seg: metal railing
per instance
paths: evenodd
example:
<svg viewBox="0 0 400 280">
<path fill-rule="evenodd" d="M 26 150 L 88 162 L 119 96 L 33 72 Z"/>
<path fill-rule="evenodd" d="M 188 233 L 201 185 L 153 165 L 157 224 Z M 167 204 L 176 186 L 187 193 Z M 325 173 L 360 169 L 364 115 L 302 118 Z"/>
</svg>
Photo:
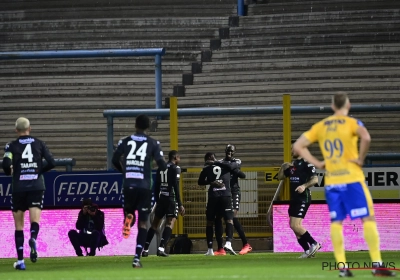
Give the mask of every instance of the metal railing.
<svg viewBox="0 0 400 280">
<path fill-rule="evenodd" d="M 148 49 L 110 49 L 88 50 L 82 50 L 38 51 L 3 52 L 0 52 L 0 60 L 32 59 L 43 59 L 66 58 L 83 58 L 106 57 L 123 57 L 146 56 L 155 56 L 155 108 L 158 109 L 162 108 L 162 57 L 166 52 L 165 48 L 150 48 Z"/>
</svg>

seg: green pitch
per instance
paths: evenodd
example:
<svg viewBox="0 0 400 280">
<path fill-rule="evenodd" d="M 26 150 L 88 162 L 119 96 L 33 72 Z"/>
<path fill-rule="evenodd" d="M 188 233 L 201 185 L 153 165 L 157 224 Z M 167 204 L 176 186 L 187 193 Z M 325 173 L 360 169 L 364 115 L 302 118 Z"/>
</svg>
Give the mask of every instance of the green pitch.
<svg viewBox="0 0 400 280">
<path fill-rule="evenodd" d="M 196 254 L 188 255 L 172 255 L 167 258 L 152 256 L 142 259 L 143 269 L 133 269 L 131 265 L 132 257 L 101 257 L 39 258 L 37 263 L 31 263 L 29 259 L 25 259 L 27 270 L 23 271 L 17 271 L 12 267 L 15 260 L 7 259 L 0 259 L 0 280 L 7 280 L 100 280 L 138 280 L 157 279 L 161 280 L 210 279 L 247 279 L 251 280 L 258 279 L 338 279 L 338 271 L 322 270 L 323 262 L 334 262 L 333 253 L 317 253 L 316 258 L 306 259 L 297 259 L 300 254 L 256 253 L 251 253 L 244 256 L 218 256 L 208 257 Z M 355 253 L 347 253 L 348 262 L 369 262 L 369 256 L 367 252 L 357 252 Z M 400 252 L 383 252 L 384 262 L 395 262 L 396 269 L 400 267 Z M 373 278 L 370 271 L 354 270 L 355 278 Z M 396 271 L 399 279 L 400 271 Z"/>
</svg>

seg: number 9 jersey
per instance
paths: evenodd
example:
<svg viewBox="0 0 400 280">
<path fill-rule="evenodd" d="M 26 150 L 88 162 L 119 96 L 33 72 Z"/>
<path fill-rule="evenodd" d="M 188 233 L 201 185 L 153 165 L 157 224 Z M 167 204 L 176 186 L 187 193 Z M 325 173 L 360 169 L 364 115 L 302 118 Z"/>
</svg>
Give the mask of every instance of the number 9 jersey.
<svg viewBox="0 0 400 280">
<path fill-rule="evenodd" d="M 312 126 L 310 130 L 304 133 L 304 135 L 311 143 L 318 142 L 325 161 L 325 167 L 326 171 L 325 178 L 325 185 L 344 184 L 356 182 L 365 182 L 365 176 L 361 167 L 355 163 L 351 162 L 350 160 L 358 159 L 358 137 L 356 132 L 359 127 L 364 126 L 362 122 L 356 119 L 346 116 L 330 116 Z"/>
</svg>

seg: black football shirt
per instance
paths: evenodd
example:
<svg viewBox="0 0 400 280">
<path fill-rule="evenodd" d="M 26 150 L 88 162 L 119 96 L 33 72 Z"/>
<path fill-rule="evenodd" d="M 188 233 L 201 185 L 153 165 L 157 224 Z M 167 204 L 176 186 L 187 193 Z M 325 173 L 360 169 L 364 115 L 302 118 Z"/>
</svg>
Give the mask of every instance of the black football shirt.
<svg viewBox="0 0 400 280">
<path fill-rule="evenodd" d="M 22 136 L 13 141 L 5 145 L 5 158 L 11 159 L 13 167 L 12 193 L 18 192 L 31 191 L 45 190 L 44 180 L 42 174 L 54 167 L 54 159 L 45 143 L 37 138 L 30 136 Z M 43 167 L 43 158 L 47 161 L 47 165 Z"/>
<path fill-rule="evenodd" d="M 152 165 L 153 159 L 156 161 L 163 160 L 163 153 L 160 144 L 160 142 L 144 134 L 135 134 L 122 139 L 118 142 L 118 146 L 113 157 L 113 163 L 118 162 L 122 158 L 123 187 L 128 188 L 144 188 L 151 189 L 152 185 Z"/>
<path fill-rule="evenodd" d="M 297 159 L 292 162 L 293 166 L 291 166 L 284 171 L 285 177 L 289 177 L 290 183 L 290 192 L 292 201 L 307 202 L 311 202 L 311 192 L 308 187 L 303 193 L 299 193 L 295 191 L 297 187 L 302 185 L 309 181 L 311 177 L 316 176 L 316 170 L 314 165 L 308 162 L 303 159 Z"/>
</svg>

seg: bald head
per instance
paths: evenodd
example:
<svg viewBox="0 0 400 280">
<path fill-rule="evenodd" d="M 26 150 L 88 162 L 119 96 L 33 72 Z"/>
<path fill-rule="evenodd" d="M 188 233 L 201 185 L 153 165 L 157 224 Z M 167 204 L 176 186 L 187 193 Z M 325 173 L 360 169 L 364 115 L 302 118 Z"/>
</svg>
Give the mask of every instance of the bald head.
<svg viewBox="0 0 400 280">
<path fill-rule="evenodd" d="M 15 124 L 15 129 L 16 129 L 18 133 L 22 133 L 27 132 L 30 130 L 30 123 L 28 119 L 23 117 L 19 117 L 21 118 L 18 118 Z"/>
</svg>

